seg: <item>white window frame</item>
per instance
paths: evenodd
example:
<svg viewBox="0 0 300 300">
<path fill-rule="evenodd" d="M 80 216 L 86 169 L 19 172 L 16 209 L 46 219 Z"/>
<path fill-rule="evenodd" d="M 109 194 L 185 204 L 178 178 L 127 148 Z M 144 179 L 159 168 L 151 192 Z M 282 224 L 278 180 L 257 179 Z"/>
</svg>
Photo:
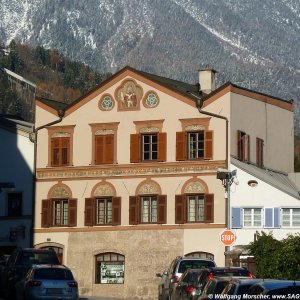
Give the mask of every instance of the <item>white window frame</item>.
<svg viewBox="0 0 300 300">
<path fill-rule="evenodd" d="M 246 228 L 259 228 L 263 227 L 263 209 L 259 207 L 244 207 L 242 210 L 243 223 L 243 227 Z M 250 219 L 251 224 L 249 225 L 245 225 L 245 210 L 250 210 L 250 211 L 251 221 Z M 260 210 L 260 225 L 256 225 L 253 223 L 257 220 L 254 219 L 255 214 L 255 210 Z"/>
<path fill-rule="evenodd" d="M 299 210 L 298 214 L 300 215 L 300 207 L 296 208 L 282 208 L 281 211 L 281 224 L 283 228 L 300 227 L 300 221 L 298 221 L 299 223 L 299 225 L 294 225 L 295 219 L 295 214 L 294 214 L 296 210 Z M 284 214 L 284 211 L 288 211 L 289 213 L 289 225 L 285 225 L 283 218 Z"/>
</svg>

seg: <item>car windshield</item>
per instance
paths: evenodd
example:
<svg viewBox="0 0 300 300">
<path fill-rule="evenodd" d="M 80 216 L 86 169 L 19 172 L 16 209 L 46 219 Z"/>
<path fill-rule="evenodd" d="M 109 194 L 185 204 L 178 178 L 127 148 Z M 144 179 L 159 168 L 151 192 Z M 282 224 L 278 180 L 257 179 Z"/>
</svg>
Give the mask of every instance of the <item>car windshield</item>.
<svg viewBox="0 0 300 300">
<path fill-rule="evenodd" d="M 211 267 L 215 267 L 214 263 L 212 261 L 190 260 L 191 261 L 185 260 L 187 261 L 181 261 L 180 265 L 178 269 L 178 273 L 183 273 L 185 270 L 190 269 L 201 269 Z"/>
<path fill-rule="evenodd" d="M 34 278 L 36 279 L 59 280 L 73 280 L 73 277 L 71 271 L 66 269 L 50 268 L 40 268 L 42 269 L 38 269 L 35 271 Z"/>
</svg>

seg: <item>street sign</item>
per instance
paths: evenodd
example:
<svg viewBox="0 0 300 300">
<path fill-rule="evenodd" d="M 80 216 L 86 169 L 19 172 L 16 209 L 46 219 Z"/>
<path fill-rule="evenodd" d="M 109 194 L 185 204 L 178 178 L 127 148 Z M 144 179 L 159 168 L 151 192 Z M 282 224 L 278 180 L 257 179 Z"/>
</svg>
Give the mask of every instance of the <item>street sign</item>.
<svg viewBox="0 0 300 300">
<path fill-rule="evenodd" d="M 232 230 L 227 229 L 223 231 L 220 235 L 220 239 L 223 244 L 223 245 L 228 246 L 230 246 L 235 243 L 236 239 L 235 234 Z"/>
</svg>

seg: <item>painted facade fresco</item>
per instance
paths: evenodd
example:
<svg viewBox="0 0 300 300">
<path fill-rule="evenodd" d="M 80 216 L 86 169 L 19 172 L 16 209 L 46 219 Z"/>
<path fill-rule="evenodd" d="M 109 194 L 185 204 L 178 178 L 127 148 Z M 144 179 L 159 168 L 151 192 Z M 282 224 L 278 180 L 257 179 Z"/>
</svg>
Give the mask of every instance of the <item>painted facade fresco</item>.
<svg viewBox="0 0 300 300">
<path fill-rule="evenodd" d="M 134 110 L 139 109 L 140 105 L 140 101 L 143 95 L 143 91 L 141 87 L 133 80 L 125 80 L 121 85 L 121 86 L 117 88 L 115 97 L 116 97 L 118 104 L 118 108 L 121 110 Z"/>
</svg>

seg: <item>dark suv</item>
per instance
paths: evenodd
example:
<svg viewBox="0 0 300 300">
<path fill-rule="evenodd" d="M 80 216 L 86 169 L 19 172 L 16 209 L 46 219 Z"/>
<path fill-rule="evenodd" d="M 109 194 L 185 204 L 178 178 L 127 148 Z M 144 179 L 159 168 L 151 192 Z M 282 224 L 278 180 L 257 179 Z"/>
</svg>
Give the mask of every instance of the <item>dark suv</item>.
<svg viewBox="0 0 300 300">
<path fill-rule="evenodd" d="M 1 275 L 0 282 L 0 287 L 6 290 L 3 291 L 7 299 L 14 299 L 15 293 L 15 284 L 26 275 L 27 270 L 34 264 L 51 264 L 56 265 L 60 263 L 55 251 L 52 249 L 45 249 L 23 248 L 16 248 L 11 255 L 5 265 Z"/>
<path fill-rule="evenodd" d="M 209 280 L 210 279 L 216 277 L 233 277 L 250 278 L 254 278 L 253 274 L 247 269 L 242 267 L 210 267 L 212 268 L 208 268 L 201 270 L 201 271 L 198 275 L 194 283 L 197 288 L 198 288 L 201 292 Z"/>
<path fill-rule="evenodd" d="M 177 285 L 178 281 L 183 273 L 188 269 L 200 269 L 204 268 L 215 267 L 216 265 L 214 261 L 210 259 L 203 258 L 187 257 L 179 257 L 175 258 L 171 263 L 169 269 L 162 274 L 160 273 L 156 273 L 156 276 L 161 278 L 158 289 L 158 296 L 159 300 L 169 300 L 173 292 L 174 287 Z"/>
</svg>

